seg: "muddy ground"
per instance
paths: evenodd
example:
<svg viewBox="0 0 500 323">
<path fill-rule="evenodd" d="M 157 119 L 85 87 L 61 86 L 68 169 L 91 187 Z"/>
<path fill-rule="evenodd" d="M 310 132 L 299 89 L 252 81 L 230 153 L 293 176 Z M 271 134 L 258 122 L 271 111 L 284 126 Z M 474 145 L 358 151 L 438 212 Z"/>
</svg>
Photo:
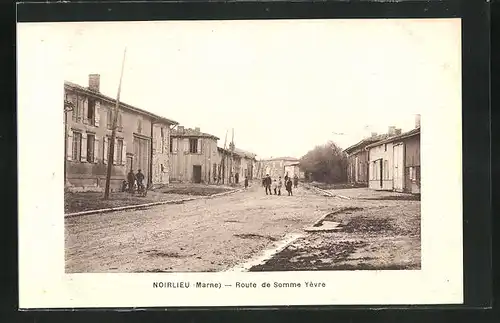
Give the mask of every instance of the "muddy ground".
<svg viewBox="0 0 500 323">
<path fill-rule="evenodd" d="M 310 232 L 304 237 L 297 240 L 263 264 L 252 267 L 249 271 L 280 271 L 303 270 L 385 270 L 420 269 L 420 202 L 405 199 L 393 200 L 383 199 L 375 199 L 351 200 L 345 203 L 343 207 L 333 210 L 313 227 L 320 228 L 325 220 L 338 224 L 337 229 L 327 232 Z"/>
</svg>

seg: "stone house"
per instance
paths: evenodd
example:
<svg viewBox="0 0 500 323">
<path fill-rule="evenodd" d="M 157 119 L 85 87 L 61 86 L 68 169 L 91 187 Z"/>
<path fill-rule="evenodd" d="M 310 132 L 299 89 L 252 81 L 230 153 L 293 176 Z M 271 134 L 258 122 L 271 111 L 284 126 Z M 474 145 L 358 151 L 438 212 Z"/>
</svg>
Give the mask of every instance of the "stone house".
<svg viewBox="0 0 500 323">
<path fill-rule="evenodd" d="M 243 182 L 246 175 L 250 181 L 253 177 L 254 173 L 255 154 L 239 149 L 235 148 L 232 154 L 230 149 L 226 149 L 218 147 L 218 157 L 213 166 L 217 171 L 221 178 L 220 184 L 230 184 L 232 183 L 239 184 Z M 236 173 L 238 180 L 236 183 Z"/>
<path fill-rule="evenodd" d="M 420 125 L 418 121 L 415 128 L 405 133 L 389 133 L 389 137 L 385 139 L 366 146 L 369 155 L 369 188 L 379 190 L 392 190 L 400 192 L 420 193 Z"/>
<path fill-rule="evenodd" d="M 219 162 L 219 155 L 217 147 L 217 142 L 219 138 L 213 135 L 201 132 L 199 128 L 191 129 L 186 129 L 182 126 L 178 126 L 177 129 L 172 130 L 170 137 L 170 158 L 171 162 L 170 175 L 171 181 L 197 183 L 213 183 L 214 179 L 214 169 L 216 169 Z"/>
<path fill-rule="evenodd" d="M 74 190 L 102 190 L 105 185 L 108 162 L 113 163 L 110 187 L 115 190 L 120 187 L 130 169 L 136 171 L 140 168 L 145 176 L 145 184 L 167 184 L 169 180 L 169 159 L 168 148 L 170 129 L 176 122 L 122 102 L 120 102 L 115 143 L 114 157 L 113 161 L 108 161 L 108 153 L 110 145 L 113 112 L 116 105 L 116 100 L 99 92 L 100 76 L 96 74 L 90 74 L 88 87 L 64 81 L 64 102 L 71 102 L 72 111 L 67 112 L 65 149 L 66 159 L 66 181 L 65 186 Z"/>
<path fill-rule="evenodd" d="M 278 178 L 279 176 L 284 177 L 286 173 L 285 166 L 288 166 L 292 164 L 299 164 L 299 159 L 292 157 L 279 157 L 277 158 L 273 158 L 259 161 L 258 170 L 259 174 L 259 178 L 263 178 L 267 174 L 269 174 L 271 178 Z"/>
<path fill-rule="evenodd" d="M 369 172 L 369 161 L 368 152 L 365 148 L 369 145 L 379 141 L 387 138 L 389 134 L 385 134 L 377 135 L 376 133 L 372 133 L 370 137 L 363 139 L 357 143 L 345 149 L 344 151 L 347 155 L 348 166 L 347 171 L 347 175 L 348 183 L 361 185 L 368 186 Z"/>
</svg>

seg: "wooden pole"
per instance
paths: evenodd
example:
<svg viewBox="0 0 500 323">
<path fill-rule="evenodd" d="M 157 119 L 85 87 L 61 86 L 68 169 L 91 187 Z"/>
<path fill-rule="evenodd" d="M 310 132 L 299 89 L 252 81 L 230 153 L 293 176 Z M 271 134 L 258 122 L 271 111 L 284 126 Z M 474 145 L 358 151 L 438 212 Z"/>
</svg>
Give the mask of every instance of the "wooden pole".
<svg viewBox="0 0 500 323">
<path fill-rule="evenodd" d="M 227 140 L 227 133 L 228 131 L 226 130 L 224 145 L 223 149 L 222 158 L 222 164 L 223 176 L 221 176 L 223 181 L 222 180 L 223 185 L 225 182 L 226 170 L 226 153 L 225 155 Z"/>
<path fill-rule="evenodd" d="M 119 110 L 119 106 L 121 89 L 123 74 L 124 67 L 126 54 L 126 48 L 125 48 L 122 62 L 121 73 L 119 83 L 117 96 L 116 103 L 114 111 L 112 127 L 112 133 L 109 150 L 108 155 L 108 164 L 106 178 L 105 190 L 104 195 L 104 199 L 107 200 L 109 199 L 110 187 L 110 183 L 113 163 L 114 157 L 114 153 L 116 133 L 116 129 Z"/>
</svg>

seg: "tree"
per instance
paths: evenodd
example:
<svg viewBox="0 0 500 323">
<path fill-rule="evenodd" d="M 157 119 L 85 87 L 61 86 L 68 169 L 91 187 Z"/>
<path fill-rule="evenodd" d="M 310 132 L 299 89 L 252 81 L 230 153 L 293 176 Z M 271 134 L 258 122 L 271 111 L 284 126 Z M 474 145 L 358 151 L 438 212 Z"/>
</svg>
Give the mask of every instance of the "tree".
<svg viewBox="0 0 500 323">
<path fill-rule="evenodd" d="M 302 170 L 307 173 L 310 180 L 322 182 L 330 184 L 331 183 L 337 183 L 346 182 L 347 178 L 347 157 L 343 150 L 331 141 L 325 144 L 317 146 L 301 158 L 300 163 Z"/>
</svg>

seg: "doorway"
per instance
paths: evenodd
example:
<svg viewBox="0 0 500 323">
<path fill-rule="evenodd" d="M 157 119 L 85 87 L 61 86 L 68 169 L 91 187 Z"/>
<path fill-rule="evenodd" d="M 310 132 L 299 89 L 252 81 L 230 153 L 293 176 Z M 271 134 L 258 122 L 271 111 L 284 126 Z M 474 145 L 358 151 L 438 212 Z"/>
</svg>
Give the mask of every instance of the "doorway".
<svg viewBox="0 0 500 323">
<path fill-rule="evenodd" d="M 193 165 L 193 179 L 194 183 L 201 183 L 201 165 Z"/>
<path fill-rule="evenodd" d="M 127 175 L 132 169 L 133 171 L 133 156 L 127 156 L 126 159 L 127 163 L 126 169 Z"/>
</svg>

